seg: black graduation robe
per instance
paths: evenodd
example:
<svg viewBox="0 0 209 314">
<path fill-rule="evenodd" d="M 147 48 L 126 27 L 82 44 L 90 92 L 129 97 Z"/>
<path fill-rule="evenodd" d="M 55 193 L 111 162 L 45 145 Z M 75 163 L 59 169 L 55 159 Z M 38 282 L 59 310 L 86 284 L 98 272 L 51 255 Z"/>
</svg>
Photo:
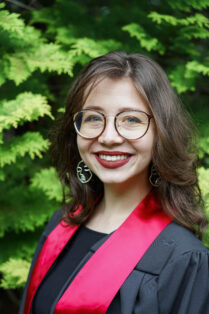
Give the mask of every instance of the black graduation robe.
<svg viewBox="0 0 209 314">
<path fill-rule="evenodd" d="M 110 305 L 107 312 L 109 314 L 116 314 L 115 307 L 115 298 L 120 298 L 120 313 L 123 314 L 175 314 L 209 314 L 209 252 L 199 240 L 188 230 L 172 221 L 160 234 L 152 244 L 121 287 L 118 293 Z M 29 279 L 37 258 L 46 238 L 59 222 L 61 217 L 61 211 L 56 211 L 43 233 L 37 246 L 33 259 L 27 283 L 25 288 L 19 313 L 23 314 L 25 301 Z M 78 266 L 78 270 L 82 267 L 83 263 L 88 260 L 93 253 L 104 243 L 111 234 L 109 234 L 94 244 L 90 251 Z"/>
</svg>

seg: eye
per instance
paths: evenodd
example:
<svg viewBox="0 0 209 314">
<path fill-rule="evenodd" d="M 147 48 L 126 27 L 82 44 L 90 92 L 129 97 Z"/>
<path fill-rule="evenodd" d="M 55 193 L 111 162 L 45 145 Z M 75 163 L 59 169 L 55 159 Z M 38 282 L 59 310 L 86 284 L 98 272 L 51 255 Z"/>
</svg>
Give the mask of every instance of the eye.
<svg viewBox="0 0 209 314">
<path fill-rule="evenodd" d="M 140 123 L 141 122 L 137 117 L 133 116 L 126 116 L 128 117 L 124 117 L 124 122 L 127 123 L 125 122 L 130 123 Z"/>
<path fill-rule="evenodd" d="M 96 115 L 89 115 L 84 117 L 84 122 L 98 122 L 102 121 L 102 118 L 100 116 Z"/>
<path fill-rule="evenodd" d="M 122 119 L 120 120 L 120 124 L 128 126 L 134 126 L 138 125 L 142 123 L 141 119 L 139 119 L 139 117 L 132 115 L 128 115 L 121 117 Z"/>
</svg>

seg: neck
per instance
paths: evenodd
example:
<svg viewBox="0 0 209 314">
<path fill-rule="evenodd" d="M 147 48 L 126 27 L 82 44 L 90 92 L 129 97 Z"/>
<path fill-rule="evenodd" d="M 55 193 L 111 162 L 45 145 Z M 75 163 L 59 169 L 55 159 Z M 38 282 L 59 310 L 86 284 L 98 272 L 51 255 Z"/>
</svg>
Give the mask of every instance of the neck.
<svg viewBox="0 0 209 314">
<path fill-rule="evenodd" d="M 104 184 L 104 195 L 103 199 L 99 202 L 94 212 L 91 216 L 89 220 L 85 223 L 87 227 L 96 231 L 107 233 L 109 233 L 117 229 L 128 217 L 131 213 L 141 201 L 145 198 L 147 194 L 151 191 L 152 187 L 147 178 L 143 180 L 138 178 L 133 178 L 127 182 L 124 182 L 120 184 Z"/>
<path fill-rule="evenodd" d="M 136 180 L 132 179 L 127 182 L 119 184 L 108 184 L 104 185 L 104 197 L 101 203 L 101 210 L 105 217 L 113 217 L 113 219 L 119 217 L 127 217 L 132 211 L 146 196 L 150 192 L 152 188 L 148 180 Z"/>
</svg>

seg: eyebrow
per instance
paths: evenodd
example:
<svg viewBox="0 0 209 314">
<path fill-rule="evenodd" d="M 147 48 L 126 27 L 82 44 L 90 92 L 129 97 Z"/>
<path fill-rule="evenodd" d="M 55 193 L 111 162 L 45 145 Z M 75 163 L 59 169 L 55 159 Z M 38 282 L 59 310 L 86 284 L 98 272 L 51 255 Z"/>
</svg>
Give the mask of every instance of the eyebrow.
<svg viewBox="0 0 209 314">
<path fill-rule="evenodd" d="M 144 111 L 144 109 L 140 109 L 135 107 L 124 107 L 120 108 L 120 111 L 133 111 L 131 110 L 136 111 Z M 91 105 L 89 105 L 86 107 L 82 109 L 91 109 L 100 111 L 104 112 L 104 111 L 103 107 Z"/>
</svg>

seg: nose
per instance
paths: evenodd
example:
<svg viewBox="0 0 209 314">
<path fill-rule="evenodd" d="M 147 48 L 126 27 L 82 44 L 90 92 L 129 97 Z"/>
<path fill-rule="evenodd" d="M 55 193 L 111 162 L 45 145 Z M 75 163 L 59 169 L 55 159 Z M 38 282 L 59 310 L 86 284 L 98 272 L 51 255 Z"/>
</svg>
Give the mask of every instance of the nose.
<svg viewBox="0 0 209 314">
<path fill-rule="evenodd" d="M 120 135 L 117 131 L 115 127 L 114 121 L 114 117 L 108 117 L 108 119 L 106 119 L 106 125 L 104 130 L 100 136 L 98 137 L 98 141 L 99 143 L 108 145 L 121 144 L 123 143 L 125 139 L 121 136 Z"/>
</svg>

